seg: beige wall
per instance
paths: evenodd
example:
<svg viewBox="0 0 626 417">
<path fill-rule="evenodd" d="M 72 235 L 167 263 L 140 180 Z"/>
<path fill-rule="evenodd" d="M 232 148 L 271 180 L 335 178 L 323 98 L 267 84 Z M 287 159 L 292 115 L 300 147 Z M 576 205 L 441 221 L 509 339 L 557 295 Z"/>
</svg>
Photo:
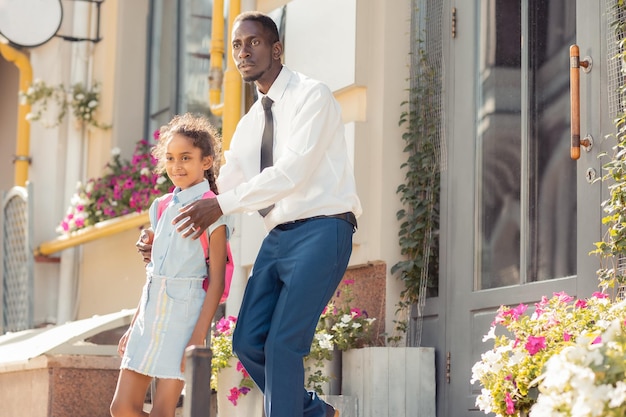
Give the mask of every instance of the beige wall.
<svg viewBox="0 0 626 417">
<path fill-rule="evenodd" d="M 112 128 L 108 131 L 97 130 L 90 132 L 88 152 L 87 177 L 100 176 L 105 164 L 110 160 L 112 147 L 120 147 L 123 157 L 130 157 L 137 141 L 143 138 L 143 127 L 146 65 L 148 0 L 128 2 L 111 0 L 102 5 L 102 40 L 94 52 L 93 63 L 93 77 L 102 83 L 102 103 L 101 118 L 112 123 Z M 79 255 L 79 269 L 78 273 L 79 291 L 77 310 L 77 318 L 85 318 L 97 314 L 105 314 L 123 309 L 136 307 L 145 278 L 144 265 L 134 246 L 139 234 L 139 229 L 134 229 L 82 245 Z"/>
<path fill-rule="evenodd" d="M 83 259 L 79 282 L 80 302 L 78 306 L 78 319 L 87 318 L 97 314 L 104 314 L 130 308 L 135 308 L 139 301 L 141 290 L 146 278 L 144 264 L 141 257 L 136 250 L 135 245 L 139 232 L 137 228 L 106 238 L 87 243 L 82 246 L 82 255 Z"/>
</svg>

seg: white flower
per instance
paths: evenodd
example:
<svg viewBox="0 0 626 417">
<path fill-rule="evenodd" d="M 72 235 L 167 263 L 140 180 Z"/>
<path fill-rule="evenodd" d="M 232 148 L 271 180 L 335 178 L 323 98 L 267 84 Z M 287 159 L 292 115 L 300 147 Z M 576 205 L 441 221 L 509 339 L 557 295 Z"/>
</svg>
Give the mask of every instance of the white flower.
<svg viewBox="0 0 626 417">
<path fill-rule="evenodd" d="M 120 155 L 121 151 L 119 147 L 115 147 L 111 149 L 111 154 L 112 156 L 116 156 Z"/>
<path fill-rule="evenodd" d="M 477 396 L 476 400 L 475 405 L 478 406 L 480 410 L 482 410 L 487 414 L 491 412 L 492 412 L 491 403 L 492 403 L 492 399 L 490 391 L 484 388 L 481 390 L 481 394 Z"/>
<path fill-rule="evenodd" d="M 333 350 L 333 336 L 327 333 L 317 333 L 316 332 L 315 337 L 319 344 L 320 348 L 328 350 Z"/>
<path fill-rule="evenodd" d="M 150 169 L 146 167 L 145 167 L 140 170 L 140 175 L 145 176 L 149 176 L 151 173 Z"/>
<path fill-rule="evenodd" d="M 495 341 L 495 326 L 491 326 L 491 327 L 488 333 L 483 337 L 482 342 L 485 342 L 491 339 L 494 339 Z"/>
<path fill-rule="evenodd" d="M 30 113 L 27 113 L 25 117 L 28 122 L 33 121 L 35 117 L 33 113 L 29 112 Z"/>
<path fill-rule="evenodd" d="M 167 180 L 168 179 L 163 176 L 159 176 L 156 181 L 157 184 L 160 185 L 167 181 Z"/>
<path fill-rule="evenodd" d="M 608 395 L 609 401 L 609 407 L 612 408 L 618 407 L 625 403 L 626 399 L 626 383 L 623 381 L 617 381 L 615 388 L 609 391 Z"/>
<path fill-rule="evenodd" d="M 90 108 L 94 108 L 98 106 L 98 101 L 96 100 L 91 100 L 88 104 L 87 106 Z"/>
</svg>

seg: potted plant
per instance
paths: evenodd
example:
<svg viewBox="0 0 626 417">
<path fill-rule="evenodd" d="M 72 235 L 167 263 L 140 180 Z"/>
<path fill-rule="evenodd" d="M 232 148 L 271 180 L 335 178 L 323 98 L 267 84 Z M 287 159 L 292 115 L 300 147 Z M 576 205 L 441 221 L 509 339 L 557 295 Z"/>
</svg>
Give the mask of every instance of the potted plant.
<svg viewBox="0 0 626 417">
<path fill-rule="evenodd" d="M 498 416 L 514 416 L 535 415 L 531 410 L 540 396 L 540 383 L 543 378 L 544 368 L 551 358 L 572 347 L 582 344 L 583 348 L 589 348 L 602 343 L 602 335 L 614 320 L 624 320 L 626 312 L 626 303 L 613 304 L 605 293 L 597 292 L 587 299 L 576 299 L 563 292 L 555 293 L 550 299 L 544 296 L 531 312 L 526 304 L 521 304 L 516 307 L 501 306 L 488 334 L 484 337 L 483 341 L 493 341 L 493 348 L 482 354 L 480 359 L 472 368 L 472 383 L 479 382 L 481 386 L 481 394 L 477 397 L 476 404 L 484 413 L 494 413 Z M 624 375 L 622 366 L 622 379 Z M 554 379 L 548 379 L 548 383 Z"/>
<path fill-rule="evenodd" d="M 236 324 L 237 319 L 233 315 L 219 319 L 216 323 L 213 330 L 210 344 L 212 352 L 211 371 L 211 387 L 217 391 L 218 414 L 223 417 L 242 415 L 253 417 L 261 417 L 263 410 L 263 396 L 250 377 L 248 373 L 234 354 L 232 348 L 232 337 Z"/>
<path fill-rule="evenodd" d="M 372 325 L 376 318 L 370 318 L 367 312 L 355 305 L 352 287 L 354 280 L 344 279 L 340 284 L 335 295 L 324 309 L 318 323 L 310 353 L 305 359 L 305 384 L 307 388 L 315 391 L 321 395 L 341 395 L 342 352 L 351 349 L 372 345 L 378 336 L 373 333 L 374 329 Z"/>
</svg>

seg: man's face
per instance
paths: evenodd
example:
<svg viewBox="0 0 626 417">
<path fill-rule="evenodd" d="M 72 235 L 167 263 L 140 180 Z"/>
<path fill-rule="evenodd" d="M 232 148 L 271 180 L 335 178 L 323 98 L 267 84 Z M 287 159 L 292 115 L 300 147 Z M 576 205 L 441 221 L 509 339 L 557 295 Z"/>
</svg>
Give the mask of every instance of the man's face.
<svg viewBox="0 0 626 417">
<path fill-rule="evenodd" d="M 244 81 L 249 82 L 255 82 L 262 86 L 270 86 L 277 74 L 271 70 L 277 65 L 281 66 L 279 58 L 282 50 L 280 42 L 272 42 L 264 28 L 260 23 L 249 20 L 245 20 L 236 23 L 233 29 L 232 36 L 232 52 L 234 61 Z"/>
</svg>

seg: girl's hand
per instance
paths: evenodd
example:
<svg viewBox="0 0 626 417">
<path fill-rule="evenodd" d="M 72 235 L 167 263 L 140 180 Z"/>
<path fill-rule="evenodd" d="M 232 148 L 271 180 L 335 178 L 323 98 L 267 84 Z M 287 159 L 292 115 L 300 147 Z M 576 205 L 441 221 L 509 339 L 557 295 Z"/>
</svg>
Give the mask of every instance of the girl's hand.
<svg viewBox="0 0 626 417">
<path fill-rule="evenodd" d="M 205 339 L 203 338 L 196 338 L 192 333 L 192 336 L 186 347 L 184 353 L 183 351 L 183 355 L 180 368 L 182 373 L 184 374 L 185 370 L 186 356 L 186 349 L 192 346 L 205 346 Z"/>
<path fill-rule="evenodd" d="M 129 329 L 123 334 L 118 343 L 118 347 L 117 351 L 120 356 L 123 356 L 126 349 L 126 347 L 131 328 L 129 326 Z"/>
<path fill-rule="evenodd" d="M 150 229 L 143 229 L 140 234 L 139 240 L 135 243 L 138 251 L 142 256 L 144 262 L 148 264 L 151 260 L 151 255 L 152 245 L 154 237 L 154 232 Z"/>
</svg>

